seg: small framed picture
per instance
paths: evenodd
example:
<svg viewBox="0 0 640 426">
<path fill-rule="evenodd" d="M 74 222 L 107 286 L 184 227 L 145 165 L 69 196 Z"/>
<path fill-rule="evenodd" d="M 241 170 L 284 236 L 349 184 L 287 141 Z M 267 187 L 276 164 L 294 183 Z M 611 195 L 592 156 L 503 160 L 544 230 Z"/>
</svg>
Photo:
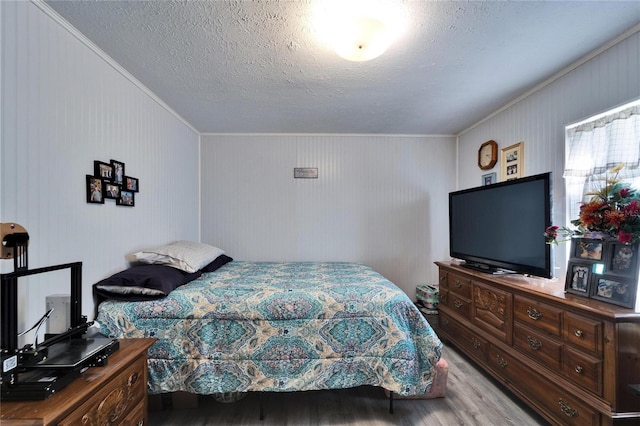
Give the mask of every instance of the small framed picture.
<svg viewBox="0 0 640 426">
<path fill-rule="evenodd" d="M 603 260 L 603 240 L 581 238 L 577 238 L 572 240 L 572 257 L 580 259 L 597 260 Z"/>
<path fill-rule="evenodd" d="M 111 159 L 110 162 L 113 168 L 113 175 L 112 182 L 117 184 L 122 186 L 125 173 L 125 164 L 122 162 L 115 160 Z"/>
<path fill-rule="evenodd" d="M 565 291 L 587 297 L 590 295 L 590 287 L 592 272 L 592 265 L 590 262 L 570 261 L 567 270 L 567 277 L 565 283 Z"/>
<path fill-rule="evenodd" d="M 516 179 L 524 176 L 524 142 L 519 142 L 519 143 L 512 145 L 501 150 L 501 181 Z"/>
<path fill-rule="evenodd" d="M 94 175 L 101 178 L 106 181 L 112 181 L 114 174 L 114 170 L 112 165 L 99 161 L 94 161 Z"/>
<path fill-rule="evenodd" d="M 129 190 L 122 189 L 120 192 L 120 197 L 116 199 L 116 204 L 120 206 L 127 206 L 132 207 L 135 205 L 134 194 L 132 191 L 127 191 Z"/>
<path fill-rule="evenodd" d="M 105 187 L 104 196 L 105 198 L 110 199 L 116 199 L 120 196 L 121 186 L 117 184 L 108 182 L 105 182 L 104 187 Z"/>
<path fill-rule="evenodd" d="M 608 250 L 606 254 L 607 274 L 612 274 L 618 276 L 633 278 L 638 270 L 638 244 L 626 244 L 614 242 L 610 242 Z"/>
<path fill-rule="evenodd" d="M 139 184 L 138 179 L 133 177 L 125 176 L 124 178 L 124 182 L 123 189 L 132 192 L 139 192 Z"/>
<path fill-rule="evenodd" d="M 637 290 L 637 281 L 615 277 L 611 277 L 604 275 L 606 276 L 600 276 L 595 280 L 595 284 L 591 294 L 592 298 L 615 304 L 629 308 L 633 308 L 635 305 L 635 301 Z"/>
<path fill-rule="evenodd" d="M 104 182 L 102 178 L 90 175 L 86 175 L 86 189 L 87 203 L 91 203 L 104 204 Z"/>
<path fill-rule="evenodd" d="M 482 185 L 490 185 L 496 183 L 497 175 L 494 171 L 493 173 L 490 173 L 482 175 Z"/>
</svg>

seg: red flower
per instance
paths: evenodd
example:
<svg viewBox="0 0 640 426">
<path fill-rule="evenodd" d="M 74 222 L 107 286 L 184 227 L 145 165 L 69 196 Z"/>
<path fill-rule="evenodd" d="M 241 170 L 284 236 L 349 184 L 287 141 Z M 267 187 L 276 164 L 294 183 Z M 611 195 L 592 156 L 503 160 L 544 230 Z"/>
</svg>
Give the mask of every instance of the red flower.
<svg viewBox="0 0 640 426">
<path fill-rule="evenodd" d="M 627 198 L 631 193 L 631 189 L 629 188 L 622 188 L 621 190 L 620 188 L 619 194 L 621 198 Z"/>
<path fill-rule="evenodd" d="M 633 236 L 633 234 L 620 230 L 618 234 L 618 241 L 621 243 L 627 244 L 631 243 Z"/>
<path fill-rule="evenodd" d="M 640 205 L 636 199 L 625 206 L 623 209 L 624 214 L 628 216 L 640 215 Z"/>
<path fill-rule="evenodd" d="M 549 226 L 544 233 L 545 237 L 549 238 L 553 238 L 553 239 L 557 238 L 558 234 L 557 232 L 559 228 L 558 226 Z"/>
</svg>

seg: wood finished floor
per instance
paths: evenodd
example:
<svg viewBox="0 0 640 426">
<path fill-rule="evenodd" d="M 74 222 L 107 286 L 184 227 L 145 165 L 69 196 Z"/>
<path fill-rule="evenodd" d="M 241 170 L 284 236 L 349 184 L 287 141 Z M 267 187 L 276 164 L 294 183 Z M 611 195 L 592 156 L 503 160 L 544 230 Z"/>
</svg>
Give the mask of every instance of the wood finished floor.
<svg viewBox="0 0 640 426">
<path fill-rule="evenodd" d="M 524 426 L 547 425 L 545 421 L 521 402 L 506 389 L 475 367 L 468 359 L 453 348 L 445 347 L 444 355 L 449 365 L 447 397 L 430 400 L 394 400 L 394 414 L 389 413 L 389 401 L 382 389 L 371 387 L 337 390 L 313 391 L 293 393 L 268 393 L 263 395 L 264 409 L 264 421 L 259 421 L 259 395 L 252 393 L 241 400 L 233 403 L 220 403 L 209 397 L 196 398 L 187 394 L 182 395 L 182 401 L 176 396 L 173 410 L 161 411 L 158 396 L 150 396 L 149 425 L 154 426 L 189 426 L 212 425 L 257 426 L 300 426 L 345 425 L 370 426 L 404 425 L 408 426 L 467 425 L 495 426 L 512 425 Z"/>
</svg>

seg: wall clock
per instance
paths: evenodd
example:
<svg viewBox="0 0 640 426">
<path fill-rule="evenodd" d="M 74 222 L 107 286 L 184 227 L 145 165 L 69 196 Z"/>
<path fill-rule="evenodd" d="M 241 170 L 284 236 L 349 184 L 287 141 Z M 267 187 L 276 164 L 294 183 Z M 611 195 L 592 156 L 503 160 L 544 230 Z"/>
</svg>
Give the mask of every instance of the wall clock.
<svg viewBox="0 0 640 426">
<path fill-rule="evenodd" d="M 489 140 L 481 145 L 478 151 L 478 167 L 482 170 L 486 170 L 490 169 L 494 167 L 497 161 L 498 151 L 498 146 L 496 142 L 492 140 Z"/>
</svg>

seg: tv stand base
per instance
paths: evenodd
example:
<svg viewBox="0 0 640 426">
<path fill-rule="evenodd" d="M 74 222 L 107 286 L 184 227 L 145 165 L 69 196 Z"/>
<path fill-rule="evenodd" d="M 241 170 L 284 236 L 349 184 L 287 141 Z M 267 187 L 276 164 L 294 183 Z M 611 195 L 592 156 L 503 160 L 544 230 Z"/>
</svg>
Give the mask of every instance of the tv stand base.
<svg viewBox="0 0 640 426">
<path fill-rule="evenodd" d="M 460 266 L 471 269 L 477 271 L 495 275 L 515 274 L 516 272 L 489 266 L 485 264 L 472 262 L 467 262 L 460 264 Z"/>
</svg>

